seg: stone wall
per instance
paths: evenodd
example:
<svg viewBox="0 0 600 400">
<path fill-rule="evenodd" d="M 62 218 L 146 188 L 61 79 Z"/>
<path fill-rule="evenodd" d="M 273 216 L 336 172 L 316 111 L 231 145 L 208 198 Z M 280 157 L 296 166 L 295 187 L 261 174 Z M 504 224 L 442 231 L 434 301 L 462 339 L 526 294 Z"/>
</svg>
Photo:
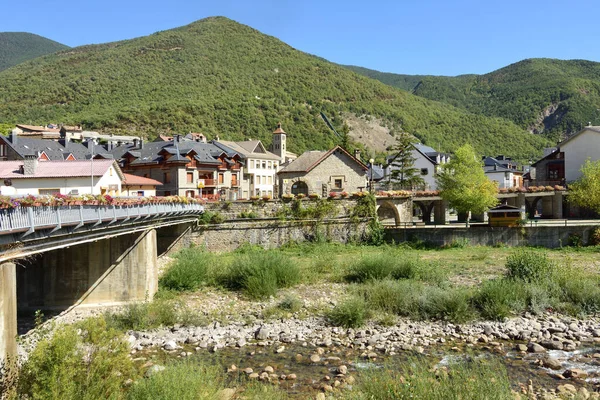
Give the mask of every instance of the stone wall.
<svg viewBox="0 0 600 400">
<path fill-rule="evenodd" d="M 555 248 L 568 245 L 570 235 L 578 235 L 583 239 L 583 243 L 587 243 L 591 234 L 598 225 L 590 225 L 586 226 L 543 226 L 519 228 L 481 226 L 473 226 L 469 228 L 448 227 L 434 228 L 394 228 L 386 229 L 386 241 L 397 243 L 415 241 L 422 241 L 437 246 L 447 246 L 453 243 L 466 241 L 471 245 L 478 245 L 493 246 L 497 245 L 518 246 L 539 246 L 549 248 Z"/>
<path fill-rule="evenodd" d="M 367 222 L 354 223 L 347 219 L 333 219 L 316 223 L 316 221 L 284 221 L 276 220 L 254 221 L 236 221 L 200 227 L 186 234 L 173 250 L 192 245 L 202 246 L 210 251 L 221 252 L 232 251 L 244 244 L 258 245 L 265 248 L 275 248 L 290 242 L 301 242 L 313 240 L 318 237 L 335 242 L 347 243 L 361 238 L 366 234 Z"/>
<path fill-rule="evenodd" d="M 258 201 L 210 202 L 205 204 L 205 210 L 213 212 L 218 212 L 223 215 L 226 219 L 239 219 L 240 213 L 252 211 L 257 215 L 257 218 L 275 218 L 278 212 L 286 203 L 280 200 L 268 200 L 270 201 L 256 200 Z M 352 209 L 356 204 L 356 200 L 347 198 L 346 199 L 336 198 L 337 199 L 327 200 L 332 202 L 336 205 L 337 211 L 332 217 L 348 217 Z M 302 200 L 304 206 L 309 206 L 313 200 L 306 198 Z"/>
</svg>

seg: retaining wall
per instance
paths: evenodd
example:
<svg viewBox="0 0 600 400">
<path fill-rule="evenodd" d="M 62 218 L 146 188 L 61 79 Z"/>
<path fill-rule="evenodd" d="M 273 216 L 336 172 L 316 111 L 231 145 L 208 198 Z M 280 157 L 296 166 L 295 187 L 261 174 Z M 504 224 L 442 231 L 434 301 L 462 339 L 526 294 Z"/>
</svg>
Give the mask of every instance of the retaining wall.
<svg viewBox="0 0 600 400">
<path fill-rule="evenodd" d="M 583 243 L 587 243 L 592 232 L 599 225 L 588 225 L 586 226 L 543 226 L 519 228 L 481 226 L 473 226 L 469 228 L 448 227 L 438 228 L 393 228 L 387 229 L 385 238 L 389 242 L 393 241 L 397 243 L 415 241 L 422 241 L 437 246 L 447 246 L 464 241 L 471 245 L 480 245 L 493 246 L 497 245 L 518 246 L 528 245 L 554 248 L 569 245 L 571 235 L 578 235 L 583 239 Z"/>
</svg>

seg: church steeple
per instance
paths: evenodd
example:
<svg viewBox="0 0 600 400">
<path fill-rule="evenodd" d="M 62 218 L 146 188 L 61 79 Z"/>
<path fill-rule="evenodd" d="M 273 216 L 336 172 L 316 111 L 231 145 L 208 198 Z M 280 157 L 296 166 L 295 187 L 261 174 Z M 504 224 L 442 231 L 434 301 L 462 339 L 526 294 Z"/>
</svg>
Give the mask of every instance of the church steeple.
<svg viewBox="0 0 600 400">
<path fill-rule="evenodd" d="M 273 132 L 272 152 L 280 157 L 282 163 L 286 162 L 286 132 L 282 128 L 280 123 L 278 123 L 277 128 Z"/>
</svg>

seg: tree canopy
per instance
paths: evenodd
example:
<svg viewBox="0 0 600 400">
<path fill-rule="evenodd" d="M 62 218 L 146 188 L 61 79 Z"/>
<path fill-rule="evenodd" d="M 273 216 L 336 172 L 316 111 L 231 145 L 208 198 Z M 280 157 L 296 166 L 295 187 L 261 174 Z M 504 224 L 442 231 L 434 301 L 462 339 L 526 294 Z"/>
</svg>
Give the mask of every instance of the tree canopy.
<svg viewBox="0 0 600 400">
<path fill-rule="evenodd" d="M 396 143 L 388 148 L 394 158 L 390 163 L 391 170 L 389 183 L 390 189 L 413 189 L 422 187 L 425 183 L 418 169 L 414 167 L 415 157 L 413 156 L 414 144 L 418 141 L 411 134 L 404 133 L 398 135 L 396 139 Z"/>
<path fill-rule="evenodd" d="M 493 207 L 498 203 L 497 197 L 497 184 L 486 177 L 483 168 L 483 164 L 477 156 L 472 146 L 467 144 L 458 149 L 448 163 L 442 165 L 436 178 L 441 197 L 449 202 L 450 206 L 454 208 L 459 212 L 464 213 L 472 212 L 477 214 L 482 213 Z"/>
<path fill-rule="evenodd" d="M 592 162 L 588 158 L 581 168 L 581 177 L 575 182 L 569 185 L 569 190 L 568 201 L 580 207 L 590 209 L 600 214 L 600 160 Z"/>
</svg>

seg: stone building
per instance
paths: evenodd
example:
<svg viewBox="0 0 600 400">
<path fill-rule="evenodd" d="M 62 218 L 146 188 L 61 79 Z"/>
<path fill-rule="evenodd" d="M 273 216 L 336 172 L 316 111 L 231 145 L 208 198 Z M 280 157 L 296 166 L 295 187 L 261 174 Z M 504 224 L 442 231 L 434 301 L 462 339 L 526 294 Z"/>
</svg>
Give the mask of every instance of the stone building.
<svg viewBox="0 0 600 400">
<path fill-rule="evenodd" d="M 278 172 L 279 194 L 316 194 L 323 197 L 327 196 L 329 192 L 353 192 L 364 191 L 367 187 L 366 171 L 368 167 L 341 147 L 337 146 L 329 151 L 307 151 Z"/>
</svg>

